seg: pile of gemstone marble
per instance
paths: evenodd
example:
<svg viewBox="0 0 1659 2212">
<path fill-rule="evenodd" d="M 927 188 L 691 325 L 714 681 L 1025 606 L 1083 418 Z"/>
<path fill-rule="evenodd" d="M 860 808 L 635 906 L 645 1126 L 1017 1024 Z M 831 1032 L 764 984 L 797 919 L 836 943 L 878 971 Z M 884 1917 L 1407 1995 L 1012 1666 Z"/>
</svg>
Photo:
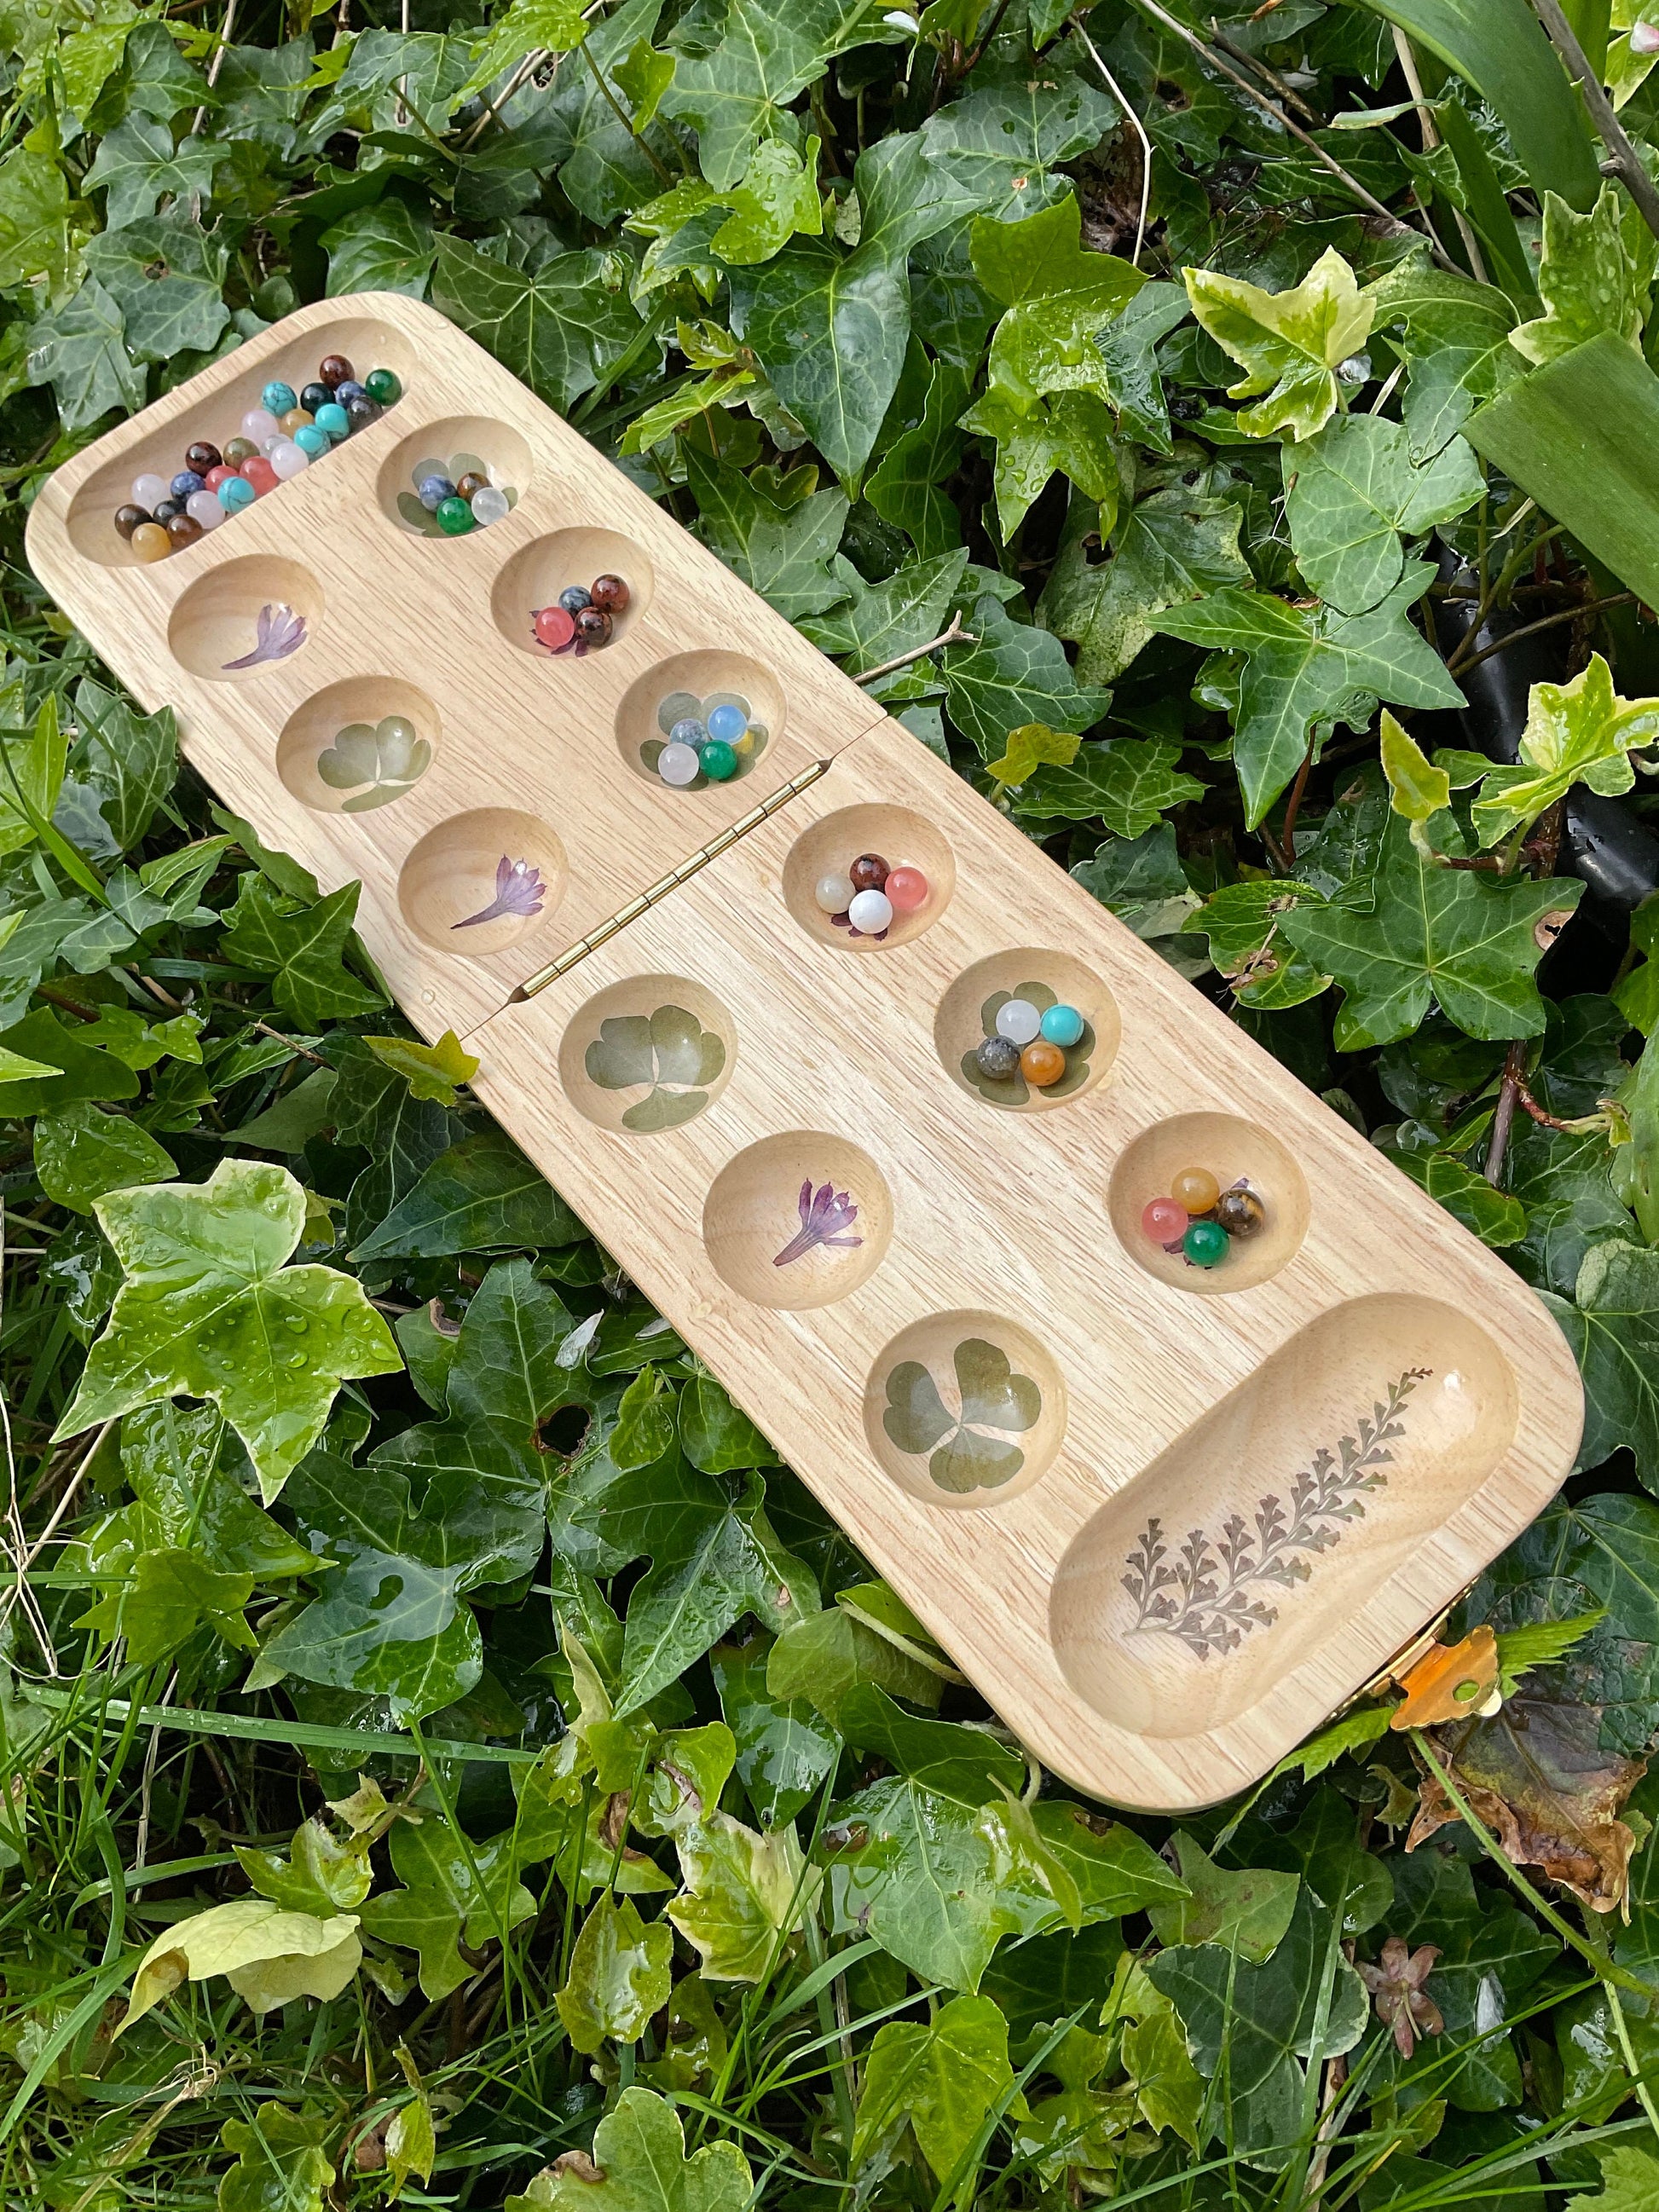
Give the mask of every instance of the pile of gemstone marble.
<svg viewBox="0 0 1659 2212">
<path fill-rule="evenodd" d="M 1179 1253 L 1193 1266 L 1206 1269 L 1218 1266 L 1229 1257 L 1234 1239 L 1255 1237 L 1265 1224 L 1266 1211 L 1261 1200 L 1243 1178 L 1224 1192 L 1216 1176 L 1206 1168 L 1188 1167 L 1173 1176 L 1169 1194 L 1152 1199 L 1143 1210 L 1141 1225 L 1146 1237 L 1171 1255 Z"/>
<path fill-rule="evenodd" d="M 725 700 L 709 708 L 704 717 L 685 716 L 673 722 L 654 765 L 661 781 L 673 787 L 689 787 L 700 774 L 716 784 L 729 780 L 737 774 L 740 763 L 737 749 L 749 731 L 750 717 L 746 707 L 733 700 Z"/>
<path fill-rule="evenodd" d="M 1060 1081 L 1067 1070 L 1067 1050 L 1080 1042 L 1085 1024 L 1080 1012 L 1060 1002 L 1041 1011 L 1030 1000 L 1012 997 L 995 1015 L 995 1034 L 984 1039 L 975 1054 L 980 1073 L 992 1080 L 1007 1080 L 1018 1074 L 1034 1089 L 1047 1089 Z"/>
<path fill-rule="evenodd" d="M 457 537 L 502 520 L 511 509 L 507 495 L 477 471 L 465 472 L 454 480 L 423 463 L 412 477 L 420 506 L 433 515 L 442 534 Z"/>
<path fill-rule="evenodd" d="M 858 856 L 845 872 L 826 873 L 815 885 L 815 902 L 836 927 L 847 928 L 850 936 L 884 939 L 896 917 L 918 911 L 927 900 L 930 888 L 924 872 L 909 864 L 890 868 L 883 856 L 872 853 Z"/>
<path fill-rule="evenodd" d="M 590 586 L 573 585 L 564 587 L 553 605 L 532 611 L 532 629 L 538 643 L 556 654 L 568 651 L 579 657 L 587 650 L 601 648 L 612 640 L 614 619 L 626 611 L 630 602 L 629 586 L 622 576 L 609 573 L 597 576 Z"/>
<path fill-rule="evenodd" d="M 143 562 L 153 562 L 198 541 L 204 533 L 298 474 L 355 432 L 368 427 L 402 396 L 402 382 L 391 368 L 374 368 L 359 382 L 349 359 L 332 354 L 320 362 L 317 380 L 299 392 L 278 379 L 265 384 L 259 405 L 243 416 L 240 432 L 221 448 L 205 440 L 191 443 L 185 452 L 183 469 L 170 479 L 148 471 L 134 480 L 131 502 L 116 510 L 113 526 Z"/>
</svg>

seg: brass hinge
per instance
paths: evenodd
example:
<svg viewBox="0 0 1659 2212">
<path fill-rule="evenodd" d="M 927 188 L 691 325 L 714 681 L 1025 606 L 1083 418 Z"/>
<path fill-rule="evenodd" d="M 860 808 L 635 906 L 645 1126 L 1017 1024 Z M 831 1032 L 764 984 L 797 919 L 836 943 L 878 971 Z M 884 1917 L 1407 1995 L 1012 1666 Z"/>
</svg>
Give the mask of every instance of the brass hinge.
<svg viewBox="0 0 1659 2212">
<path fill-rule="evenodd" d="M 820 778 L 832 764 L 829 758 L 811 763 L 672 870 L 523 982 L 509 994 L 507 1004 L 521 1003 L 545 988 L 634 921 Z"/>
</svg>

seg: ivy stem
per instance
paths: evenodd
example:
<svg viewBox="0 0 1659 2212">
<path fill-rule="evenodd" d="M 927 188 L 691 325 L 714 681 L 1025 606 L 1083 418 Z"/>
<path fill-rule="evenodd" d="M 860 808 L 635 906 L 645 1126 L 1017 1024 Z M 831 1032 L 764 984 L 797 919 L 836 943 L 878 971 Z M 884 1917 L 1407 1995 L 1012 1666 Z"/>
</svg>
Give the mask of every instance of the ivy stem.
<svg viewBox="0 0 1659 2212">
<path fill-rule="evenodd" d="M 1458 674 L 1474 667 L 1518 641 L 1546 629 L 1636 601 L 1638 594 L 1627 591 L 1555 611 L 1512 631 L 1473 654 L 1464 651 L 1468 644 L 1478 633 L 1480 625 L 1473 625 L 1447 662 L 1448 673 Z"/>
<path fill-rule="evenodd" d="M 1524 1040 L 1516 1040 L 1508 1048 L 1498 1097 L 1494 1112 L 1485 1170 L 1486 1178 L 1493 1188 L 1499 1188 L 1525 1066 L 1527 1048 Z"/>
<path fill-rule="evenodd" d="M 1600 1951 L 1542 1896 L 1478 1817 L 1434 1753 L 1423 1729 L 1410 1729 L 1413 1744 L 1443 1789 L 1448 1799 L 1490 1858 L 1501 1867 L 1516 1889 L 1563 1941 L 1586 1960 L 1599 1980 L 1610 1987 L 1614 1984 L 1648 2002 L 1655 1996 L 1654 1987 L 1615 1964 L 1605 1950 Z"/>
</svg>

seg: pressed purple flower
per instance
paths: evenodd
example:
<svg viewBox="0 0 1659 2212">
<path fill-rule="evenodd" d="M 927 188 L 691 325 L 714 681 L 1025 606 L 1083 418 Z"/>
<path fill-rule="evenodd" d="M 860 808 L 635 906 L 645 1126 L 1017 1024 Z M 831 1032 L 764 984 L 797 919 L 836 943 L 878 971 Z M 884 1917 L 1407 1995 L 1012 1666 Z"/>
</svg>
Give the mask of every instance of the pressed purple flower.
<svg viewBox="0 0 1659 2212">
<path fill-rule="evenodd" d="M 489 903 L 477 912 L 452 925 L 456 930 L 507 916 L 532 917 L 541 910 L 547 888 L 537 868 L 527 860 L 514 860 L 504 854 L 498 862 L 495 876 L 495 895 Z"/>
<path fill-rule="evenodd" d="M 246 654 L 222 664 L 224 670 L 240 670 L 290 655 L 307 641 L 306 617 L 284 603 L 267 604 L 262 607 L 257 619 L 256 646 Z"/>
<path fill-rule="evenodd" d="M 801 1228 L 774 1260 L 774 1266 L 785 1267 L 816 1248 L 849 1249 L 862 1245 L 863 1237 L 842 1234 L 858 1218 L 858 1209 L 847 1191 L 836 1193 L 830 1182 L 815 1189 L 810 1176 L 802 1183 L 798 1201 Z"/>
</svg>

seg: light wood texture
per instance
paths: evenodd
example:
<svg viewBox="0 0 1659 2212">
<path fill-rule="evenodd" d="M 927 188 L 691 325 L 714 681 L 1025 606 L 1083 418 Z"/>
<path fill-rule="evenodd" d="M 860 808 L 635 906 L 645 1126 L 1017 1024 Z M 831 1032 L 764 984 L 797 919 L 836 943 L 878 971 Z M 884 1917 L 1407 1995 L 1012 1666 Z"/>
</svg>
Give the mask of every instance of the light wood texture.
<svg viewBox="0 0 1659 2212">
<path fill-rule="evenodd" d="M 176 389 L 58 471 L 34 504 L 27 538 L 34 572 L 146 708 L 175 707 L 186 756 L 263 839 L 295 854 L 327 890 L 360 878 L 359 931 L 399 1001 L 427 1036 L 483 1019 L 528 971 L 554 957 L 801 769 L 876 724 L 881 712 L 862 691 L 479 347 L 427 305 L 396 295 L 366 295 L 305 307 Z M 405 395 L 380 421 L 191 546 L 147 567 L 116 534 L 111 519 L 141 471 L 174 474 L 192 437 L 224 444 L 272 376 L 301 387 L 329 351 L 398 373 Z M 744 691 L 768 722 L 768 742 L 751 768 L 726 785 L 675 793 L 637 763 L 663 691 L 689 684 Z M 337 728 L 396 714 L 416 720 L 432 756 L 421 778 L 388 803 L 351 812 L 314 771 Z M 416 535 L 396 511 L 415 462 L 475 451 L 520 495 L 506 520 L 453 541 Z M 609 568 L 625 575 L 635 601 L 604 650 L 553 658 L 532 645 L 528 617 L 557 589 Z M 453 934 L 453 921 L 489 901 L 503 812 L 521 816 L 510 857 L 536 863 L 550 894 L 532 921 Z M 252 648 L 260 607 L 283 603 L 306 617 L 307 641 L 289 657 L 228 672 L 222 665 Z M 453 897 L 435 902 L 434 853 L 448 864 Z M 457 817 L 476 817 L 452 846 Z"/>
<path fill-rule="evenodd" d="M 1255 1779 L 1358 1688 L 1540 1510 L 1572 1462 L 1581 1425 L 1580 1381 L 1566 1345 L 1533 1292 L 895 723 L 844 749 L 821 781 L 556 983 L 475 1031 L 478 1091 L 1035 1752 L 1068 1780 L 1120 1804 L 1172 1809 L 1212 1802 Z M 1313 1486 L 1302 1517 L 1328 1548 L 1279 1546 L 1284 1583 L 1244 1576 L 1237 1599 L 1274 1612 L 1208 1652 L 1143 1613 L 1123 1584 L 1150 1520 L 1160 1522 L 1171 1568 L 1190 1529 L 1218 1542 L 1237 1514 L 1255 1553 L 1259 1501 L 1273 1496 L 1293 1522 L 1295 1478 L 1350 1437 L 1415 1369 L 1376 1487 Z M 908 1360 L 927 1368 L 951 1414 L 957 1345 L 992 1343 L 1042 1395 L 1036 1424 L 1006 1434 L 1022 1462 L 1003 1484 L 952 1492 L 886 1431 L 889 1378 Z M 956 1079 L 965 972 L 971 1018 L 998 976 L 1062 984 L 1102 1037 L 1086 1087 L 1029 1111 L 1000 1111 Z M 635 1134 L 617 1123 L 618 1094 L 589 1080 L 585 1059 L 608 1016 L 678 1004 L 727 1047 L 707 1106 L 677 1127 Z M 854 945 L 790 897 L 802 859 L 851 860 L 877 820 L 892 866 L 949 848 L 948 886 L 906 942 Z M 1268 1206 L 1268 1227 L 1212 1276 L 1170 1261 L 1138 1237 L 1139 1210 L 1175 1164 L 1248 1173 Z M 799 1185 L 806 1178 L 849 1190 L 880 1249 L 821 1250 L 781 1271 L 765 1264 L 796 1231 Z"/>
<path fill-rule="evenodd" d="M 179 706 L 187 752 L 234 808 L 332 886 L 361 877 L 362 934 L 417 1028 L 462 1030 L 483 1062 L 474 1088 L 1038 1755 L 1071 1782 L 1121 1805 L 1190 1808 L 1248 1785 L 1386 1663 L 1541 1508 L 1574 1461 L 1583 1400 L 1570 1350 L 1531 1291 L 550 413 L 428 308 L 374 295 L 307 308 L 67 465 L 37 501 L 28 541 L 40 575 L 141 700 Z M 135 565 L 107 521 L 140 468 L 172 465 L 191 435 L 228 436 L 270 374 L 303 383 L 326 350 L 399 371 L 408 394 L 384 421 L 201 544 L 149 569 Z M 754 771 L 726 787 L 677 794 L 641 770 L 637 750 L 665 689 L 742 689 L 772 732 Z M 1063 1087 L 997 1103 L 964 1071 L 988 997 L 1031 982 L 1077 1005 L 1090 1025 Z M 1185 1164 L 1250 1179 L 1268 1220 L 1212 1274 L 1193 1270 L 1139 1236 L 1140 1208 Z M 507 520 L 458 542 L 428 543 L 395 520 L 396 494 L 430 441 L 484 453 L 522 495 Z M 881 942 L 854 940 L 816 908 L 813 883 L 869 848 L 925 870 L 933 896 Z M 523 636 L 529 608 L 604 567 L 627 574 L 636 598 L 611 647 L 580 661 L 536 655 Z M 431 761 L 386 803 L 353 812 L 318 763 L 342 727 L 405 719 Z M 812 763 L 833 756 L 826 773 L 525 1002 L 502 1000 Z M 545 910 L 453 933 L 504 850 L 538 871 Z M 305 613 L 309 641 L 291 658 L 226 677 L 268 598 Z"/>
</svg>

